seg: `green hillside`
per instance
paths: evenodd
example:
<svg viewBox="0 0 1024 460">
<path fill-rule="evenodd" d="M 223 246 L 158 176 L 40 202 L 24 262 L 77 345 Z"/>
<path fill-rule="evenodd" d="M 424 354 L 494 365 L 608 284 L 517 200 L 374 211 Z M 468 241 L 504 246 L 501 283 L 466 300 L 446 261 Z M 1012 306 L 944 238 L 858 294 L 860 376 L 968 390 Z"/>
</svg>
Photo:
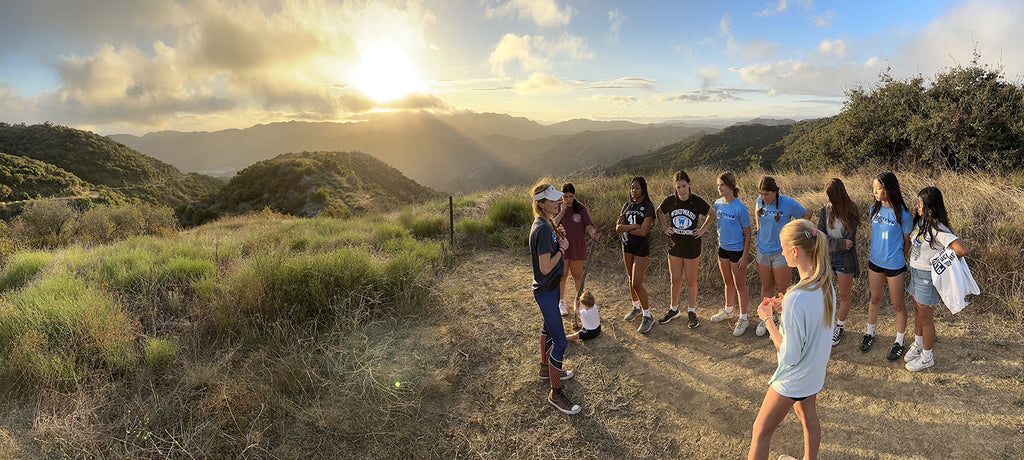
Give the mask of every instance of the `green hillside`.
<svg viewBox="0 0 1024 460">
<path fill-rule="evenodd" d="M 84 189 L 82 181 L 74 175 L 62 169 L 47 163 L 23 157 L 0 153 L 0 202 L 16 201 L 29 199 L 39 196 L 73 196 L 81 194 Z"/>
<path fill-rule="evenodd" d="M 187 177 L 171 165 L 141 154 L 106 137 L 89 132 L 48 123 L 33 125 L 0 123 L 0 152 L 48 164 L 47 171 L 63 171 L 55 174 L 63 179 L 48 179 L 44 181 L 72 181 L 69 176 L 76 177 L 82 187 L 106 189 L 115 199 L 138 200 L 150 203 L 173 206 L 192 201 L 217 189 L 219 182 L 213 180 Z M 35 193 L 27 192 L 29 196 L 61 196 L 62 192 L 52 186 L 39 188 Z M 21 168 L 25 174 L 33 175 L 33 168 Z M 11 180 L 18 184 L 19 180 L 12 175 Z"/>
<path fill-rule="evenodd" d="M 336 216 L 346 216 L 390 209 L 401 203 L 419 202 L 439 196 L 436 192 L 402 175 L 398 170 L 371 156 L 360 152 L 303 152 L 284 154 L 269 160 L 259 162 L 241 171 L 216 193 L 192 205 L 179 208 L 178 214 L 186 225 L 196 225 L 224 214 L 238 214 L 266 208 L 289 215 L 305 217 L 316 216 L 323 212 Z"/>
<path fill-rule="evenodd" d="M 638 173 L 647 174 L 656 171 L 691 169 L 697 166 L 705 166 L 716 168 L 742 170 L 752 167 L 759 168 L 770 168 L 783 153 L 784 146 L 781 142 L 795 125 L 766 126 L 762 125 L 738 125 L 729 127 L 716 134 L 706 134 L 695 139 L 679 142 L 620 161 L 607 169 L 610 174 Z"/>
</svg>

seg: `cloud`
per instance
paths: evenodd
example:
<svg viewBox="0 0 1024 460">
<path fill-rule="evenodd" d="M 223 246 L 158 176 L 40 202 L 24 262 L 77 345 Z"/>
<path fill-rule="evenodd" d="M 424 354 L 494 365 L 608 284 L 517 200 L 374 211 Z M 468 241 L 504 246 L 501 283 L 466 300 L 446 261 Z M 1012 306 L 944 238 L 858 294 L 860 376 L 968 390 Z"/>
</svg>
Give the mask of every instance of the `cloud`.
<svg viewBox="0 0 1024 460">
<path fill-rule="evenodd" d="M 493 74 L 504 76 L 506 64 L 518 61 L 523 71 L 530 72 L 544 70 L 550 67 L 550 60 L 557 58 L 569 62 L 573 62 L 593 58 L 593 53 L 589 50 L 585 40 L 567 33 L 554 40 L 550 40 L 542 36 L 518 35 L 510 33 L 504 35 L 492 51 L 488 59 Z"/>
<path fill-rule="evenodd" d="M 813 0 L 780 0 L 775 4 L 767 3 L 764 10 L 758 13 L 755 13 L 755 16 L 766 17 L 779 14 L 785 11 L 792 5 L 801 5 L 805 10 L 810 8 L 813 4 Z"/>
<path fill-rule="evenodd" d="M 705 89 L 716 85 L 721 77 L 721 70 L 716 66 L 709 66 L 705 67 L 702 67 L 698 72 L 702 80 L 701 87 Z"/>
<path fill-rule="evenodd" d="M 687 91 L 665 96 L 660 96 L 658 99 L 663 102 L 680 102 L 689 103 L 720 102 L 737 101 L 744 100 L 736 94 L 743 93 L 758 92 L 762 91 L 735 89 L 702 89 L 698 90 Z"/>
<path fill-rule="evenodd" d="M 486 8 L 486 17 L 502 17 L 515 16 L 522 20 L 531 20 L 541 27 L 555 27 L 567 25 L 571 20 L 573 9 L 569 6 L 560 9 L 555 0 L 509 0 L 504 2 L 500 2 L 495 6 Z"/>
<path fill-rule="evenodd" d="M 609 102 L 616 106 L 625 106 L 637 104 L 638 98 L 634 96 L 623 96 L 598 94 L 581 100 L 587 101 L 602 102 Z"/>
<path fill-rule="evenodd" d="M 843 40 L 839 39 L 830 41 L 826 39 L 821 42 L 817 47 L 817 51 L 821 56 L 841 58 L 846 58 L 847 54 L 846 46 Z"/>
<path fill-rule="evenodd" d="M 521 94 L 533 94 L 542 93 L 563 92 L 571 89 L 558 79 L 541 73 L 533 73 L 526 81 L 520 82 L 515 85 L 516 91 Z"/>
<path fill-rule="evenodd" d="M 580 82 L 582 86 L 581 89 L 629 89 L 652 90 L 658 82 L 655 80 L 637 77 L 624 77 L 611 81 L 598 81 L 590 83 Z"/>
<path fill-rule="evenodd" d="M 829 10 L 822 14 L 817 16 L 813 16 L 812 19 L 817 28 L 831 27 L 836 14 L 834 10 Z"/>
<path fill-rule="evenodd" d="M 780 46 L 776 43 L 757 38 L 745 44 L 739 44 L 731 31 L 732 20 L 730 14 L 726 12 L 719 22 L 719 37 L 725 39 L 725 53 L 732 57 L 739 57 L 748 60 L 753 60 L 774 57 L 777 53 Z M 706 38 L 699 43 L 704 43 L 713 44 L 714 42 L 710 38 Z"/>
<path fill-rule="evenodd" d="M 846 89 L 874 80 L 880 70 L 880 61 L 873 58 L 864 63 L 854 62 L 845 62 L 837 64 L 822 64 L 801 60 L 791 59 L 769 63 L 754 64 L 749 66 L 729 69 L 738 75 L 742 81 L 755 84 L 770 90 L 774 94 L 800 94 L 833 97 L 841 96 Z"/>
<path fill-rule="evenodd" d="M 611 41 L 617 41 L 618 39 L 621 25 L 626 21 L 627 17 L 619 11 L 618 6 L 608 11 L 608 22 L 609 22 Z"/>
</svg>

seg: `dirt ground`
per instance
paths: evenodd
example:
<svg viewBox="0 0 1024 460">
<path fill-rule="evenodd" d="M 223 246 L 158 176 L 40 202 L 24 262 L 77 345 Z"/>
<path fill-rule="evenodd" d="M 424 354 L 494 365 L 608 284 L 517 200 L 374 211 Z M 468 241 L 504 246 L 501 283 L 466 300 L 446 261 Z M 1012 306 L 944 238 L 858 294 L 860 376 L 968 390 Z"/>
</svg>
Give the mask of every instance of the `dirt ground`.
<svg viewBox="0 0 1024 460">
<path fill-rule="evenodd" d="M 539 312 L 529 289 L 530 272 L 528 255 L 478 251 L 443 281 L 451 316 L 439 333 L 460 360 L 448 391 L 422 401 L 425 412 L 445 411 L 437 450 L 463 457 L 556 458 L 746 458 L 752 426 L 776 363 L 776 352 L 769 338 L 754 336 L 754 320 L 745 335 L 734 338 L 730 322 L 712 323 L 709 318 L 723 303 L 721 290 L 709 288 L 699 291 L 698 310 L 701 326 L 688 330 L 684 316 L 666 325 L 656 324 L 648 334 L 637 333 L 638 320 L 628 324 L 622 317 L 629 307 L 622 264 L 612 253 L 592 263 L 586 284 L 596 296 L 602 319 L 602 336 L 585 343 L 569 343 L 565 365 L 577 375 L 565 385 L 566 394 L 584 409 L 576 416 L 563 416 L 546 402 L 547 383 L 537 379 Z M 858 350 L 866 316 L 866 305 L 855 297 L 844 340 L 832 350 L 825 385 L 816 402 L 822 426 L 821 458 L 844 459 L 1024 458 L 1024 343 L 1019 324 L 968 309 L 954 317 L 941 306 L 936 321 L 935 367 L 916 373 L 906 371 L 902 359 L 892 363 L 885 359 L 895 334 L 895 316 L 887 299 L 883 304 L 874 347 L 866 354 Z M 665 259 L 652 256 L 646 284 L 656 319 L 668 308 L 668 281 Z M 802 427 L 791 411 L 773 437 L 770 459 L 782 454 L 803 455 Z M 758 297 L 756 274 L 749 284 L 752 297 Z M 913 341 L 912 314 L 907 344 Z M 702 276 L 718 275 L 701 267 Z M 854 289 L 865 289 L 863 276 Z M 701 265 L 718 261 L 706 256 Z"/>
</svg>

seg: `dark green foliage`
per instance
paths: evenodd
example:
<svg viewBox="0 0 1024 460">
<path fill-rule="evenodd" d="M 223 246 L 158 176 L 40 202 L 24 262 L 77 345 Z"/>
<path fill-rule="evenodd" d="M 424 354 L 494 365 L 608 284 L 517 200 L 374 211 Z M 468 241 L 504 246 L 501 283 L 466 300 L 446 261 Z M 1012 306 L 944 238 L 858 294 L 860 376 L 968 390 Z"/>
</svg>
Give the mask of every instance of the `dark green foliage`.
<svg viewBox="0 0 1024 460">
<path fill-rule="evenodd" d="M 323 213 L 330 216 L 341 217 L 391 209 L 400 204 L 419 202 L 436 197 L 437 193 L 405 177 L 397 170 L 369 155 L 358 152 L 302 152 L 285 154 L 272 159 L 259 162 L 241 171 L 217 193 L 197 203 L 176 209 L 178 216 L 185 225 L 197 225 L 223 214 L 239 214 L 268 208 L 289 215 L 308 217 Z"/>
<path fill-rule="evenodd" d="M 0 201 L 10 201 L 25 200 L 41 196 L 45 197 L 54 196 L 70 196 L 79 194 L 84 183 L 76 176 L 51 164 L 28 158 L 0 153 Z"/>
<path fill-rule="evenodd" d="M 704 135 L 695 140 L 676 143 L 617 163 L 607 170 L 612 174 L 648 174 L 656 171 L 692 169 L 697 166 L 707 166 L 724 169 L 737 170 L 744 170 L 748 168 L 771 168 L 782 154 L 784 146 L 781 142 L 790 131 L 793 125 L 768 126 L 757 124 L 732 126 L 716 134 Z"/>
</svg>

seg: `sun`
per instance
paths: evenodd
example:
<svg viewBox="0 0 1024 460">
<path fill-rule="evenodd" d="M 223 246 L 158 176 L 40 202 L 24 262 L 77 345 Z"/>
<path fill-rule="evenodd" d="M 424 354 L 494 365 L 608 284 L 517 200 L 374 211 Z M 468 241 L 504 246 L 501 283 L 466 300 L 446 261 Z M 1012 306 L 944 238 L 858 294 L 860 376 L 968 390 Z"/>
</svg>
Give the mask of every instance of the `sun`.
<svg viewBox="0 0 1024 460">
<path fill-rule="evenodd" d="M 352 82 L 354 87 L 360 90 L 378 102 L 387 102 L 413 93 L 425 91 L 425 89 L 409 57 L 402 48 L 390 41 L 384 41 L 378 43 L 363 54 L 361 62 L 354 72 Z"/>
</svg>

